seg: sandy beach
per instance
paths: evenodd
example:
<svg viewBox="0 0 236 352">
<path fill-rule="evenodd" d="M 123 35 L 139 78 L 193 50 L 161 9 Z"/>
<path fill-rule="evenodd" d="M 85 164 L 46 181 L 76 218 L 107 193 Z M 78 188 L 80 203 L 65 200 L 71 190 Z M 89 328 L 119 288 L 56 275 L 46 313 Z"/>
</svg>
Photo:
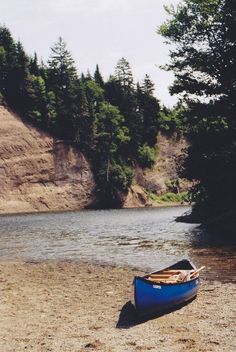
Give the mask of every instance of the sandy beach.
<svg viewBox="0 0 236 352">
<path fill-rule="evenodd" d="M 0 311 L 0 352 L 20 352 L 24 351 L 41 352 L 51 351 L 56 352 L 70 352 L 101 351 L 106 352 L 141 351 L 152 351 L 175 352 L 179 351 L 214 352 L 234 352 L 236 347 L 235 319 L 236 315 L 235 296 L 235 284 L 203 281 L 197 299 L 182 308 L 150 320 L 139 320 L 132 305 L 133 293 L 132 281 L 134 275 L 139 274 L 137 270 L 87 264 L 83 263 L 55 262 L 28 263 L 22 262 L 0 262 L 0 288 L 1 292 Z"/>
</svg>

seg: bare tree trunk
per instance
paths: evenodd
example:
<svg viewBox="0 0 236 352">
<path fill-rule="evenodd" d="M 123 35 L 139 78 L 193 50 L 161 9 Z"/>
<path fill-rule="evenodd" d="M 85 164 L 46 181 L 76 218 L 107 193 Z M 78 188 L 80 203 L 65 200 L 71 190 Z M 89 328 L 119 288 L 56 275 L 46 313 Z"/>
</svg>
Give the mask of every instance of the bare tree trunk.
<svg viewBox="0 0 236 352">
<path fill-rule="evenodd" d="M 109 177 L 110 163 L 110 155 L 108 156 L 107 165 L 106 179 L 107 183 L 109 181 Z"/>
</svg>

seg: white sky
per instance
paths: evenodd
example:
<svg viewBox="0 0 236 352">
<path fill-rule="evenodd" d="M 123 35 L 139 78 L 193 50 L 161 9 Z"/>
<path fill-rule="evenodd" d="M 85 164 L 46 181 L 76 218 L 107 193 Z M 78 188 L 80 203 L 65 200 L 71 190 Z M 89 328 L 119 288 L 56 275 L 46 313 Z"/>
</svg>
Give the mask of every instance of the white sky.
<svg viewBox="0 0 236 352">
<path fill-rule="evenodd" d="M 50 49 L 60 35 L 66 43 L 77 65 L 79 72 L 87 73 L 88 68 L 93 75 L 97 63 L 105 79 L 114 73 L 114 69 L 120 57 L 125 57 L 131 65 L 135 79 L 141 81 L 146 73 L 150 75 L 156 86 L 156 95 L 165 105 L 170 106 L 177 102 L 177 97 L 171 97 L 168 91 L 168 87 L 173 80 L 173 75 L 158 68 L 167 62 L 169 48 L 162 37 L 156 34 L 157 27 L 165 21 L 166 15 L 163 5 L 176 4 L 181 0 L 0 0 L 0 24 L 8 27 L 16 40 L 20 39 L 25 48 L 26 52 L 32 54 L 36 51 L 39 57 L 46 61 L 50 54 Z"/>
</svg>

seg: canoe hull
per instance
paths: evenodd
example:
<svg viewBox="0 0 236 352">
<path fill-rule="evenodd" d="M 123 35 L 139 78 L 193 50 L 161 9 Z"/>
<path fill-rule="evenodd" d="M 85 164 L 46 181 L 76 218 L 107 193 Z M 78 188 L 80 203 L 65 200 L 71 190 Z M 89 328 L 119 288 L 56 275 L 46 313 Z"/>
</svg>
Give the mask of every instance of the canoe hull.
<svg viewBox="0 0 236 352">
<path fill-rule="evenodd" d="M 161 283 L 154 283 L 147 280 L 143 277 L 135 277 L 134 281 L 135 299 L 135 305 L 137 310 L 140 315 L 148 315 L 157 313 L 162 311 L 171 309 L 175 307 L 183 304 L 194 298 L 197 294 L 199 286 L 199 277 L 186 282 L 177 283 L 173 284 Z"/>
</svg>

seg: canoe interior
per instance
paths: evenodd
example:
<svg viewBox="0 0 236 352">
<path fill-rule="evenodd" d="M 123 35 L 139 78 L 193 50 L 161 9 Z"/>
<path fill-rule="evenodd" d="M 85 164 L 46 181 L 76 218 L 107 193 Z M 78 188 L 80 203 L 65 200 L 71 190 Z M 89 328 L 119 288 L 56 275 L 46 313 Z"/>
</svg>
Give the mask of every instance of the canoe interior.
<svg viewBox="0 0 236 352">
<path fill-rule="evenodd" d="M 143 279 L 146 280 L 156 282 L 170 283 L 169 284 L 174 283 L 172 284 L 179 282 L 176 278 L 181 272 L 183 274 L 182 275 L 187 277 L 187 274 L 193 272 L 197 268 L 189 261 L 187 260 L 183 260 L 173 265 L 161 270 L 153 272 L 144 276 Z M 190 277 L 187 279 L 190 280 Z M 195 276 L 198 277 L 199 275 Z"/>
<path fill-rule="evenodd" d="M 158 271 L 156 271 L 150 274 L 160 273 L 164 271 L 177 270 L 195 270 L 196 268 L 189 260 L 185 259 L 186 260 L 182 260 L 168 267 Z M 146 275 L 147 276 L 151 274 Z"/>
</svg>

